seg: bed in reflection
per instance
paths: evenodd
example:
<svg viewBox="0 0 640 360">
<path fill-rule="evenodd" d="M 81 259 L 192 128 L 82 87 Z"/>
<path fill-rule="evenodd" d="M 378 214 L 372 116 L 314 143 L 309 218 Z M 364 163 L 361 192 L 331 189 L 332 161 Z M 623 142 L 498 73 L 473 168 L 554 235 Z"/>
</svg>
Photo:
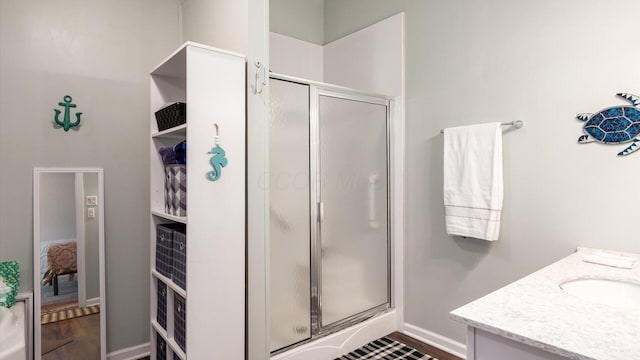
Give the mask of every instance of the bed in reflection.
<svg viewBox="0 0 640 360">
<path fill-rule="evenodd" d="M 69 275 L 69 281 L 73 281 L 77 272 L 77 244 L 75 240 L 64 240 L 60 241 L 42 242 L 40 251 L 41 267 L 43 286 L 48 285 L 53 286 L 53 295 L 58 297 L 59 291 L 59 277 L 63 275 Z"/>
</svg>

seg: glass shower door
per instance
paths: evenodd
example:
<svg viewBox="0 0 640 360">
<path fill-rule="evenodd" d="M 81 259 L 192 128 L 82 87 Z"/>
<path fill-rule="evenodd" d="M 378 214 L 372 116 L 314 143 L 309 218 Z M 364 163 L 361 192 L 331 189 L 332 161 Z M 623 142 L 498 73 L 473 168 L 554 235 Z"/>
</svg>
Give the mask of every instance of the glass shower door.
<svg viewBox="0 0 640 360">
<path fill-rule="evenodd" d="M 320 262 L 320 271 L 317 279 L 319 291 L 320 332 L 328 331 L 370 310 L 388 306 L 390 299 L 388 205 L 388 148 L 387 127 L 388 105 L 385 101 L 335 92 L 319 90 L 317 100 L 318 116 L 316 128 L 318 142 L 317 173 L 313 182 L 317 186 L 317 209 L 318 227 L 315 244 L 317 252 L 316 262 Z"/>
<path fill-rule="evenodd" d="M 310 251 L 309 143 L 309 86 L 290 82 L 272 79 L 270 85 L 270 107 L 271 111 L 269 132 L 269 167 L 270 235 L 270 290 L 271 296 L 270 315 L 271 351 L 277 350 L 307 339 L 311 338 Z"/>
<path fill-rule="evenodd" d="M 278 353 L 298 344 L 321 337 L 372 316 L 390 306 L 390 280 L 388 188 L 388 129 L 389 103 L 386 98 L 366 95 L 329 85 L 305 83 L 297 79 L 270 79 L 269 169 L 270 311 L 271 353 Z"/>
</svg>

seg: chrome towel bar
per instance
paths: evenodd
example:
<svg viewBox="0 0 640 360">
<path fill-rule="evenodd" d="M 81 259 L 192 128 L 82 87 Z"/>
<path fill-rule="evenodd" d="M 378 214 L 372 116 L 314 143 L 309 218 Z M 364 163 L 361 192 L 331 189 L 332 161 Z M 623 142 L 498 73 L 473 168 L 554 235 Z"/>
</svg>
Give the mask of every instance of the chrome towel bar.
<svg viewBox="0 0 640 360">
<path fill-rule="evenodd" d="M 512 126 L 518 129 L 522 128 L 524 125 L 524 121 L 520 120 L 515 120 L 517 121 L 508 122 L 504 122 L 500 124 L 503 126 Z M 442 134 L 444 133 L 444 129 L 441 129 L 440 132 Z"/>
</svg>

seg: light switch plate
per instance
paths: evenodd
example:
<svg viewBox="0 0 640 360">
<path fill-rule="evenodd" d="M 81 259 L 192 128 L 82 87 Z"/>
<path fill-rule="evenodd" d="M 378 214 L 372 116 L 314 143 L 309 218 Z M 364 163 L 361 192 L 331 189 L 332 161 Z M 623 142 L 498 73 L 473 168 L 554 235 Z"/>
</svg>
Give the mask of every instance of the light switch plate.
<svg viewBox="0 0 640 360">
<path fill-rule="evenodd" d="M 93 207 L 91 207 L 87 209 L 87 217 L 90 218 L 95 218 L 95 208 Z"/>
<path fill-rule="evenodd" d="M 87 196 L 86 199 L 86 204 L 90 206 L 94 206 L 97 205 L 97 196 L 93 195 L 95 196 Z"/>
</svg>

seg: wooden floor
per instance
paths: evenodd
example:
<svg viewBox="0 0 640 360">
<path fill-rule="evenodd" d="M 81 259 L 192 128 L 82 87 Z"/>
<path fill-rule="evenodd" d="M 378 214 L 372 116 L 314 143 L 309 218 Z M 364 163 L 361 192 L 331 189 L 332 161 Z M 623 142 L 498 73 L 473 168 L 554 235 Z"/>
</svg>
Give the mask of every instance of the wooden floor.
<svg viewBox="0 0 640 360">
<path fill-rule="evenodd" d="M 100 314 L 95 314 L 47 324 L 41 326 L 42 339 L 57 340 L 71 339 L 71 342 L 56 349 L 42 356 L 42 360 L 58 360 L 85 359 L 87 360 L 100 359 Z"/>
<path fill-rule="evenodd" d="M 398 332 L 393 333 L 388 335 L 388 337 L 405 344 L 423 353 L 428 354 L 440 360 L 462 360 L 462 359 L 430 345 L 424 343 L 406 335 L 402 333 Z"/>
</svg>

